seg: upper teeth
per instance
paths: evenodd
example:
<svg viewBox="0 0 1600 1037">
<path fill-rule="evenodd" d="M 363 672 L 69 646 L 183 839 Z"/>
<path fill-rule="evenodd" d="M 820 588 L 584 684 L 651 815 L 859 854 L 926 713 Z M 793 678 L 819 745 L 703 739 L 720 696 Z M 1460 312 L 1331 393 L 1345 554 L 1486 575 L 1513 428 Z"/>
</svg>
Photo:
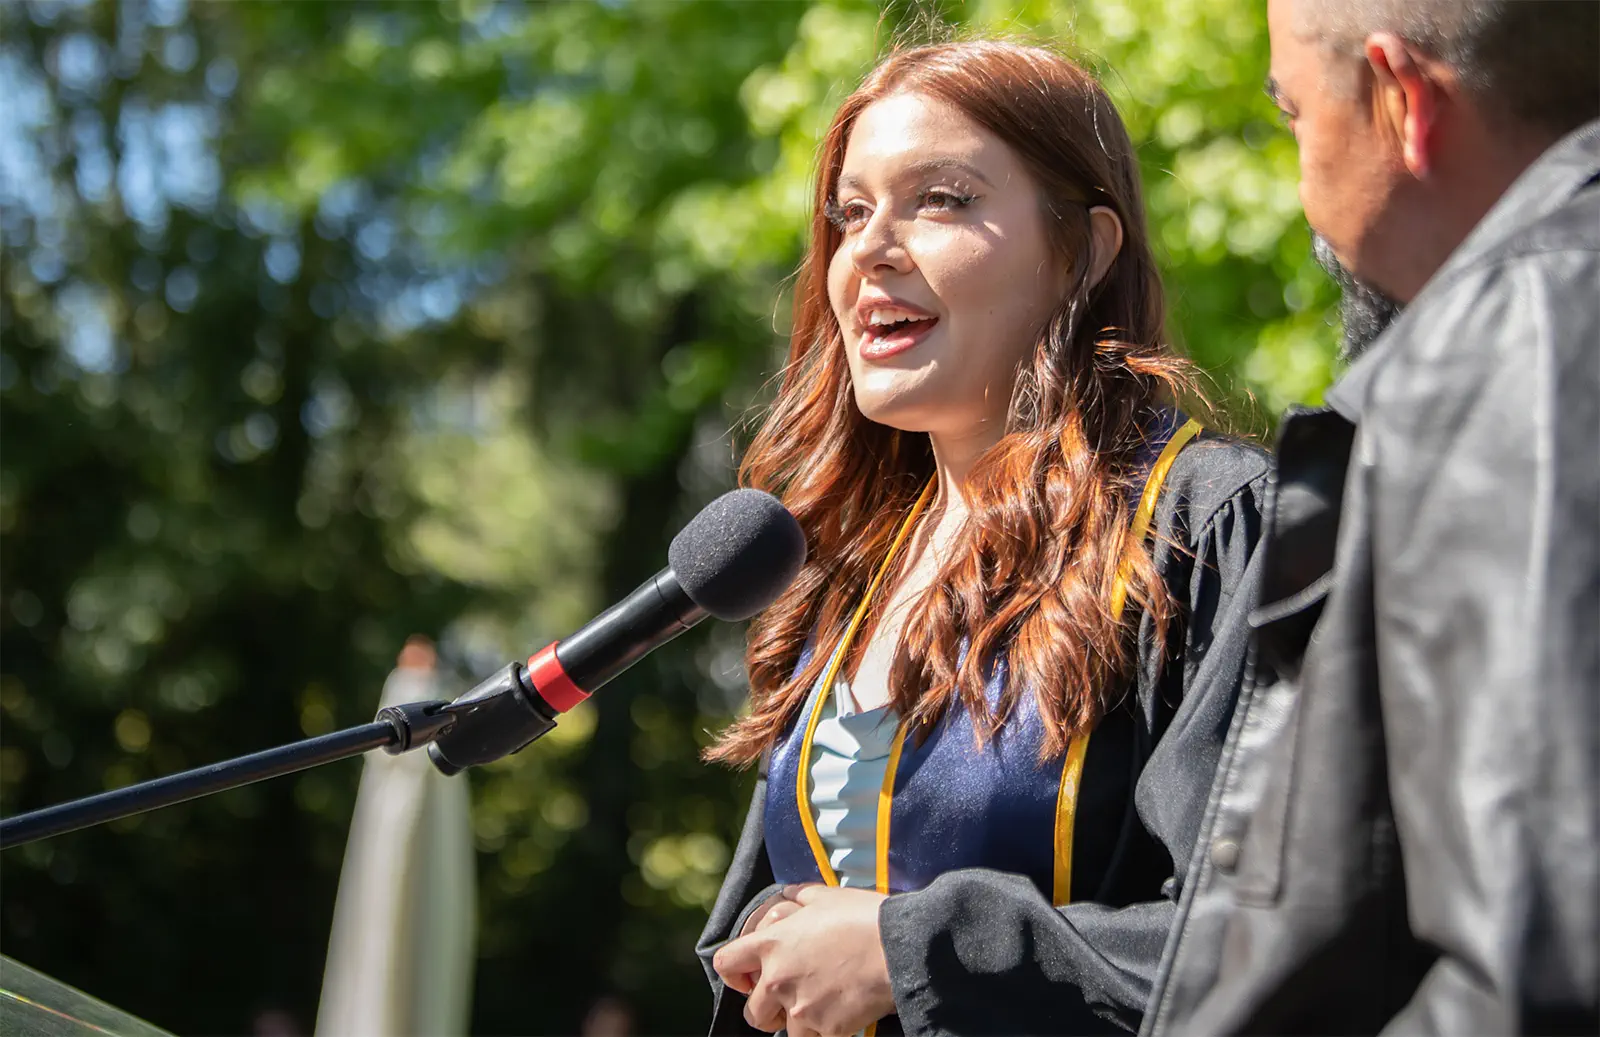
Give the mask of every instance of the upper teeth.
<svg viewBox="0 0 1600 1037">
<path fill-rule="evenodd" d="M 885 325 L 904 321 L 921 319 L 902 311 L 883 309 L 875 309 L 869 312 L 868 324 L 874 326 Z"/>
</svg>

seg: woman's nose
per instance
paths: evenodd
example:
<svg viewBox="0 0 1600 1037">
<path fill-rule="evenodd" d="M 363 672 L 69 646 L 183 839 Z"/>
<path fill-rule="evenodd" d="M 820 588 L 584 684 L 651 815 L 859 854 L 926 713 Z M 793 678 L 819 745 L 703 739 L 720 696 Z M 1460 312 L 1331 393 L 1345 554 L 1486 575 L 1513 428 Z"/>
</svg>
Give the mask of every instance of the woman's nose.
<svg viewBox="0 0 1600 1037">
<path fill-rule="evenodd" d="M 901 238 L 900 229 L 891 212 L 886 207 L 874 213 L 867 223 L 855 237 L 851 245 L 852 262 L 858 273 L 864 276 L 887 269 L 901 273 L 909 271 L 913 265 L 910 254 Z"/>
</svg>

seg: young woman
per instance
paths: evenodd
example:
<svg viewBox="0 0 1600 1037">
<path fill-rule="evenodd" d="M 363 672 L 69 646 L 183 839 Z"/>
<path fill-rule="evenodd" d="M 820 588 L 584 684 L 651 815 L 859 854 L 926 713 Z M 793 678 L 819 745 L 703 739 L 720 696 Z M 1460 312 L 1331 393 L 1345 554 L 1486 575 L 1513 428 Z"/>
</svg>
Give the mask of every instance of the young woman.
<svg viewBox="0 0 1600 1037">
<path fill-rule="evenodd" d="M 1113 104 L 1084 70 L 1049 51 L 992 41 L 908 49 L 887 58 L 840 108 L 823 142 L 810 249 L 800 272 L 789 360 L 777 398 L 742 467 L 745 482 L 778 493 L 806 529 L 811 556 L 796 583 L 750 629 L 751 713 L 724 733 L 711 758 L 762 767 L 744 835 L 699 948 L 718 997 L 713 1032 L 788 1029 L 789 1033 L 920 1032 L 1078 1033 L 1137 1026 L 1184 878 L 1243 669 L 1266 455 L 1205 431 L 1174 408 L 1188 389 L 1187 366 L 1165 343 L 1161 287 L 1147 237 L 1135 154 Z"/>
</svg>

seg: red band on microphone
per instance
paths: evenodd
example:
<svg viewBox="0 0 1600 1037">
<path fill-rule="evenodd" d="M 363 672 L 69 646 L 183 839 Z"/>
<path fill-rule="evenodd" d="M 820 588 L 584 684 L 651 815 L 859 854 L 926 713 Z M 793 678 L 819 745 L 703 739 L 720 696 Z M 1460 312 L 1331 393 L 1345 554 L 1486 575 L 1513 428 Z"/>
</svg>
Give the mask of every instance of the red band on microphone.
<svg viewBox="0 0 1600 1037">
<path fill-rule="evenodd" d="M 568 676 L 556 654 L 556 645 L 552 643 L 531 657 L 527 663 L 528 677 L 543 699 L 558 712 L 564 713 L 589 697 L 589 693 L 578 687 Z"/>
</svg>

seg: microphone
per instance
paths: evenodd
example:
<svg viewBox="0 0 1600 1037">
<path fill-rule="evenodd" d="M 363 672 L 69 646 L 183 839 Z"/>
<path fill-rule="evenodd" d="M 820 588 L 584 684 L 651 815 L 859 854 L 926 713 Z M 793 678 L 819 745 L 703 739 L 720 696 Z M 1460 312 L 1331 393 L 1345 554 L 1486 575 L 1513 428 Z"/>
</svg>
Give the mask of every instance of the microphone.
<svg viewBox="0 0 1600 1037">
<path fill-rule="evenodd" d="M 711 616 L 724 621 L 745 620 L 770 605 L 795 578 L 806 557 L 805 539 L 798 523 L 775 497 L 756 489 L 738 489 L 713 500 L 673 538 L 668 550 L 668 566 L 572 635 L 546 646 L 523 663 L 513 662 L 442 709 L 455 720 L 427 749 L 438 770 L 449 774 L 517 752 L 553 728 L 557 718 L 658 647 Z"/>
</svg>

